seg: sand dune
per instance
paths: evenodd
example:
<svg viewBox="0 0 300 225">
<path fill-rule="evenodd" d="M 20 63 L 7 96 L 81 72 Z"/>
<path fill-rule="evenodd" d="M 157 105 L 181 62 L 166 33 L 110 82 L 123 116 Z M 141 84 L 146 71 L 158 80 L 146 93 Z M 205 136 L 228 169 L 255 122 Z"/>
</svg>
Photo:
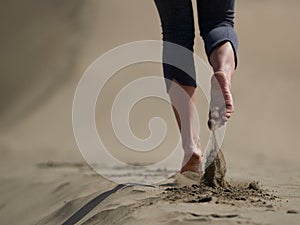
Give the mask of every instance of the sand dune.
<svg viewBox="0 0 300 225">
<path fill-rule="evenodd" d="M 160 24 L 153 2 L 133 0 L 125 1 L 56 1 L 42 2 L 31 0 L 25 2 L 6 0 L 1 8 L 1 24 L 3 28 L 1 39 L 0 156 L 0 224 L 62 224 L 91 201 L 117 185 L 96 174 L 87 165 L 78 150 L 73 136 L 71 118 L 72 102 L 76 86 L 82 74 L 95 58 L 114 47 L 132 41 L 148 39 L 160 39 Z M 225 200 L 213 193 L 205 192 L 201 189 L 186 189 L 155 185 L 151 187 L 139 186 L 123 187 L 111 194 L 84 215 L 77 224 L 223 224 L 299 224 L 300 215 L 299 130 L 300 119 L 299 93 L 298 41 L 300 22 L 300 3 L 294 0 L 282 1 L 277 0 L 255 1 L 237 0 L 237 14 L 236 27 L 240 38 L 239 65 L 233 84 L 236 111 L 227 129 L 223 147 L 228 166 L 228 178 L 231 182 L 248 183 L 254 180 L 259 180 L 266 196 Z M 147 64 L 129 68 L 118 72 L 118 77 L 113 80 L 97 107 L 97 125 L 106 126 L 107 121 L 105 116 L 110 109 L 99 106 L 109 106 L 119 87 L 140 76 L 161 73 L 160 66 Z M 148 135 L 143 122 L 148 116 L 137 114 L 144 111 L 150 112 L 154 103 L 136 109 L 136 122 L 132 129 L 142 136 Z M 202 123 L 206 121 L 207 105 L 201 96 L 198 106 L 201 110 L 200 119 Z M 118 143 L 107 131 L 105 138 L 112 148 L 118 148 Z M 201 40 L 196 37 L 196 52 L 204 58 Z M 162 106 L 160 114 L 168 117 L 169 123 L 173 121 L 167 108 Z M 204 144 L 208 137 L 208 129 L 202 132 Z M 178 134 L 171 126 L 171 138 Z M 210 201 L 201 202 L 203 197 L 211 197 Z M 230 189 L 226 192 L 240 192 L 235 189 Z M 278 196 L 271 200 L 271 195 Z M 261 197 L 261 202 L 254 204 Z"/>
</svg>

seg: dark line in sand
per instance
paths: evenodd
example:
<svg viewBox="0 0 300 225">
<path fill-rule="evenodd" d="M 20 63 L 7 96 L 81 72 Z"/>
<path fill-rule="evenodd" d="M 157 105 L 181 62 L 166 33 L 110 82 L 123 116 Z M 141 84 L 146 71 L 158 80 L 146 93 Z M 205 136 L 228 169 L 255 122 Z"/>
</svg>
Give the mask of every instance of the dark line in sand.
<svg viewBox="0 0 300 225">
<path fill-rule="evenodd" d="M 100 194 L 91 200 L 77 211 L 68 219 L 61 225 L 73 225 L 79 221 L 104 200 L 112 194 L 125 187 L 138 186 L 155 187 L 151 185 L 142 184 L 130 183 L 127 183 L 123 184 L 119 184 L 112 189 Z"/>
</svg>

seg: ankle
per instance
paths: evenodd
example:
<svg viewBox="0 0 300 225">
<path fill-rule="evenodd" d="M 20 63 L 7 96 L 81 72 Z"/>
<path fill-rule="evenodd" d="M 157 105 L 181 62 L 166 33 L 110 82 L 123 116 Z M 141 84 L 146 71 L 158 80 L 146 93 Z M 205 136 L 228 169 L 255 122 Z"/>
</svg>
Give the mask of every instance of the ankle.
<svg viewBox="0 0 300 225">
<path fill-rule="evenodd" d="M 226 73 L 223 71 L 215 71 L 217 72 L 213 72 L 215 73 L 213 74 L 218 81 L 218 77 L 222 77 L 225 78 L 226 82 L 226 86 L 227 84 L 230 90 L 231 86 L 231 76 L 227 73 Z"/>
</svg>

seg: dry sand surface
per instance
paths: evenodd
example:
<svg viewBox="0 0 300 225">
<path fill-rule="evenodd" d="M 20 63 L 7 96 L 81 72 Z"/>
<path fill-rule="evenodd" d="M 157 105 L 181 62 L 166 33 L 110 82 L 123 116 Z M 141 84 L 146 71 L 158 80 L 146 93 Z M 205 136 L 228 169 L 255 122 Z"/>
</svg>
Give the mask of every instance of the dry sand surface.
<svg viewBox="0 0 300 225">
<path fill-rule="evenodd" d="M 233 84 L 236 111 L 227 128 L 223 148 L 228 167 L 227 176 L 231 186 L 215 189 L 195 184 L 189 179 L 178 174 L 159 184 L 149 186 L 137 185 L 118 185 L 97 174 L 86 164 L 77 147 L 72 133 L 72 102 L 76 86 L 85 69 L 100 55 L 114 47 L 132 41 L 148 39 L 160 39 L 160 28 L 158 16 L 152 1 L 55 0 L 45 1 L 29 0 L 25 1 L 3 0 L 0 12 L 1 35 L 0 144 L 0 224 L 20 225 L 49 224 L 83 224 L 87 225 L 98 224 L 181 224 L 279 224 L 300 225 L 300 172 L 299 129 L 300 122 L 299 87 L 299 68 L 300 2 L 295 0 L 237 1 L 236 27 L 240 38 L 239 65 Z M 108 130 L 108 117 L 109 107 L 119 87 L 140 76 L 155 74 L 161 74 L 160 66 L 146 64 L 133 66 L 117 73 L 118 77 L 103 94 L 101 104 L 97 108 L 96 118 L 99 132 L 111 148 L 118 149 L 119 144 Z M 136 109 L 132 128 L 142 137 L 147 135 L 148 114 L 159 108 L 161 114 L 169 119 L 171 135 L 177 137 L 175 123 L 169 106 L 155 107 L 155 102 Z M 206 122 L 207 103 L 199 99 L 200 122 Z M 196 52 L 204 58 L 201 39 L 196 37 Z M 207 141 L 208 129 L 202 132 L 202 142 Z M 178 186 L 169 186 L 175 180 Z"/>
</svg>

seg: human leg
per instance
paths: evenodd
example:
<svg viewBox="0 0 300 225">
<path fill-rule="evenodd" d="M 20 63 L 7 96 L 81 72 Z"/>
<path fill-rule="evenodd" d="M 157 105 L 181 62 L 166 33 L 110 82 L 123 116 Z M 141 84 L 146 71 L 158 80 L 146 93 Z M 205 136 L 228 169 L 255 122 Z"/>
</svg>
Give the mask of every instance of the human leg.
<svg viewBox="0 0 300 225">
<path fill-rule="evenodd" d="M 216 120 L 219 121 L 220 125 L 224 125 L 224 123 L 228 121 L 234 111 L 233 101 L 232 96 L 230 89 L 231 85 L 231 80 L 235 70 L 235 66 L 234 53 L 231 44 L 227 41 L 215 47 L 210 56 L 210 61 L 214 71 L 214 74 L 211 80 L 211 99 L 210 106 L 209 123 L 209 127 L 212 128 Z M 216 113 L 217 111 L 219 115 L 215 118 L 212 117 L 212 113 Z M 223 102 L 219 103 L 220 101 L 220 97 Z"/>
<path fill-rule="evenodd" d="M 156 5 L 160 16 L 162 26 L 163 40 L 169 42 L 185 47 L 191 51 L 189 55 L 184 57 L 173 51 L 164 44 L 163 53 L 163 59 L 164 63 L 168 57 L 175 57 L 175 61 L 182 62 L 183 59 L 186 67 L 191 68 L 191 74 L 187 74 L 181 70 L 165 63 L 163 64 L 164 74 L 166 81 L 166 88 L 171 100 L 174 112 L 181 135 L 182 142 L 182 146 L 184 150 L 184 158 L 181 172 L 188 170 L 197 171 L 198 173 L 201 158 L 200 151 L 199 135 L 195 132 L 194 123 L 195 97 L 195 89 L 197 86 L 195 79 L 195 74 L 193 57 L 194 35 L 194 25 L 193 12 L 191 0 L 155 0 Z"/>
<path fill-rule="evenodd" d="M 201 162 L 201 150 L 199 134 L 197 132 L 194 126 L 195 102 L 196 94 L 195 87 L 183 85 L 180 84 L 174 80 L 173 80 L 169 90 L 169 94 L 173 107 L 173 109 L 181 135 L 182 142 L 182 146 L 184 150 L 184 158 L 182 164 L 181 172 L 190 171 L 198 172 L 203 170 L 200 164 Z"/>
<path fill-rule="evenodd" d="M 232 96 L 230 91 L 231 79 L 234 73 L 237 63 L 237 48 L 238 43 L 237 36 L 234 30 L 234 10 L 235 0 L 198 0 L 197 3 L 198 15 L 198 19 L 200 30 L 200 34 L 204 40 L 206 53 L 210 63 L 214 71 L 214 75 L 211 82 L 212 86 L 211 91 L 210 114 L 209 126 L 211 127 L 212 112 L 218 111 L 213 115 L 217 115 L 220 120 L 220 124 L 223 125 L 230 117 L 234 110 Z M 223 101 L 219 101 L 221 97 Z"/>
</svg>

